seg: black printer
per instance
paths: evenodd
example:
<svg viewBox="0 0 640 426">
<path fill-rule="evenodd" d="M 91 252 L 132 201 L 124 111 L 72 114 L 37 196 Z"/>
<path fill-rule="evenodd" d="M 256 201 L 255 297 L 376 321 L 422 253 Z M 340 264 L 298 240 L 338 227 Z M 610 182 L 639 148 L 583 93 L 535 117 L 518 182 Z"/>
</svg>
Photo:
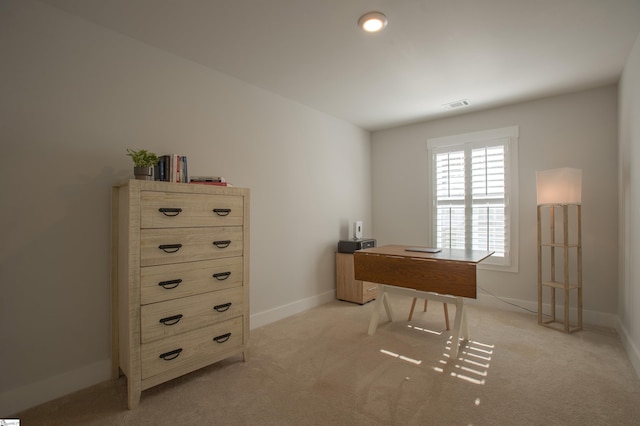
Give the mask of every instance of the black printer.
<svg viewBox="0 0 640 426">
<path fill-rule="evenodd" d="M 376 239 L 356 239 L 354 240 L 340 240 L 338 244 L 338 252 L 343 253 L 353 253 L 358 250 L 369 248 L 376 247 Z"/>
</svg>

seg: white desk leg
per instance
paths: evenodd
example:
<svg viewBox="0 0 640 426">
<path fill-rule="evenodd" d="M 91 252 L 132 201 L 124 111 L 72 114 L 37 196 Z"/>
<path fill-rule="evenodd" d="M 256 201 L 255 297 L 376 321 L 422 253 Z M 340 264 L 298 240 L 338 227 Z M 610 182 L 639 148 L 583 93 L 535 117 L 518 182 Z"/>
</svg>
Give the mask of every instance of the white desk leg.
<svg viewBox="0 0 640 426">
<path fill-rule="evenodd" d="M 368 335 L 373 335 L 377 328 L 381 306 L 383 305 L 389 321 L 393 321 L 392 310 L 389 302 L 385 285 L 378 284 L 378 288 L 377 297 L 373 310 L 368 331 Z"/>
<path fill-rule="evenodd" d="M 382 302 L 383 304 L 383 299 L 385 290 L 383 285 L 378 285 L 377 297 L 373 308 L 372 315 L 370 321 L 368 332 L 369 335 L 373 335 L 377 328 L 379 313 Z"/>
<path fill-rule="evenodd" d="M 387 316 L 387 320 L 391 322 L 393 322 L 393 313 L 391 305 L 389 299 L 387 288 L 386 286 L 382 285 L 384 289 L 384 298 L 383 302 L 384 306 Z"/>
<path fill-rule="evenodd" d="M 466 324 L 466 320 L 464 312 L 464 305 L 462 296 L 456 299 L 456 314 L 454 323 L 451 350 L 451 359 L 456 359 L 458 354 L 460 344 L 460 340 L 461 334 L 464 339 L 468 339 L 468 332 Z"/>
<path fill-rule="evenodd" d="M 469 340 L 469 335 L 467 325 L 466 311 L 463 311 L 462 320 L 462 330 L 461 332 L 463 341 L 464 340 Z"/>
</svg>

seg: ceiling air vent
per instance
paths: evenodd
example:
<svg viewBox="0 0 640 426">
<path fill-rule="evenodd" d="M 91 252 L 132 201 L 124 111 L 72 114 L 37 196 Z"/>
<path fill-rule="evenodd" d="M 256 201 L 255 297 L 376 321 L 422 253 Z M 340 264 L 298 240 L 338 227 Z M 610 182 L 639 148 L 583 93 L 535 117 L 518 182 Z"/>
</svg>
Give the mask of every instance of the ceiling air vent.
<svg viewBox="0 0 640 426">
<path fill-rule="evenodd" d="M 445 110 L 451 110 L 466 107 L 470 104 L 468 100 L 464 99 L 465 100 L 460 100 L 448 103 L 449 104 L 444 104 L 443 106 Z"/>
</svg>

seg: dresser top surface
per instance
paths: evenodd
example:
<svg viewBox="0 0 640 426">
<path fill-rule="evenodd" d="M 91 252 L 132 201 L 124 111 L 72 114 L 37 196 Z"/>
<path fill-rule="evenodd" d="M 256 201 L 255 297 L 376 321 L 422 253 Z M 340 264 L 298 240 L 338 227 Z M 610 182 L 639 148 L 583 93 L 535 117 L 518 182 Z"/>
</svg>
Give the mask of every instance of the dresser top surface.
<svg viewBox="0 0 640 426">
<path fill-rule="evenodd" d="M 154 181 L 140 180 L 133 179 L 113 185 L 113 187 L 123 189 L 127 187 L 132 190 L 145 191 L 174 192 L 178 192 L 200 194 L 219 194 L 242 195 L 249 195 L 250 189 L 231 186 L 226 186 L 199 184 L 177 183 L 172 182 Z"/>
</svg>

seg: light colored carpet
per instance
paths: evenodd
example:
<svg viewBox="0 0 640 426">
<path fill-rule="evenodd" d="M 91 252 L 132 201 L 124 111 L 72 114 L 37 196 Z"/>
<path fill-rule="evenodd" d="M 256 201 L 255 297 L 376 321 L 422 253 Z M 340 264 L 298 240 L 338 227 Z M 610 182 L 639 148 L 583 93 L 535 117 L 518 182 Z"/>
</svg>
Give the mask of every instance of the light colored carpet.
<svg viewBox="0 0 640 426">
<path fill-rule="evenodd" d="M 632 367 L 616 333 L 611 330 L 590 328 L 570 335 L 538 326 L 536 315 L 491 309 L 470 305 L 466 308 L 470 338 L 455 360 L 449 359 L 449 334 L 445 330 L 441 303 L 430 302 L 427 314 L 417 307 L 412 322 L 405 321 L 412 299 L 390 295 L 397 318 L 394 323 L 381 323 L 373 337 L 366 334 L 373 303 L 362 306 L 336 301 L 252 331 L 250 360 L 245 363 L 235 357 L 143 392 L 139 408 L 131 411 L 126 409 L 126 378 L 103 383 L 17 414 L 24 425 L 413 425 L 640 425 L 640 381 Z M 456 307 L 450 304 L 452 325 Z"/>
</svg>

